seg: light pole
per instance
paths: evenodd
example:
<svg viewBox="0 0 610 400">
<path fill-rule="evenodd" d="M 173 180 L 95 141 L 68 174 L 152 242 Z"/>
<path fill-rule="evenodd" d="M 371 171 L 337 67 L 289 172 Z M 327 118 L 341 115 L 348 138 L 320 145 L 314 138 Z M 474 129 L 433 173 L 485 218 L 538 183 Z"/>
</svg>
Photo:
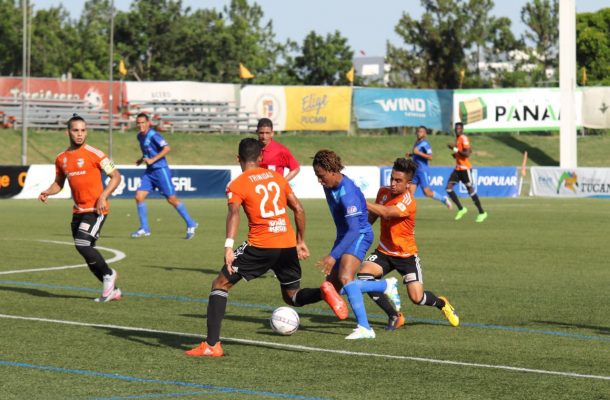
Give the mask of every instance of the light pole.
<svg viewBox="0 0 610 400">
<path fill-rule="evenodd" d="M 27 70 L 27 20 L 28 0 L 22 0 L 23 23 L 22 42 L 22 91 L 21 89 L 22 100 L 21 104 L 22 108 L 22 144 L 21 165 L 27 165 L 27 134 L 26 107 L 27 103 L 26 96 Z"/>
<path fill-rule="evenodd" d="M 113 144 L 112 140 L 113 124 L 113 46 L 114 24 L 114 0 L 111 0 L 110 7 L 110 20 L 109 55 L 109 91 L 108 96 L 109 102 L 108 106 L 109 108 L 109 126 L 108 131 L 109 145 L 108 154 L 110 159 L 112 159 L 112 154 Z"/>
</svg>

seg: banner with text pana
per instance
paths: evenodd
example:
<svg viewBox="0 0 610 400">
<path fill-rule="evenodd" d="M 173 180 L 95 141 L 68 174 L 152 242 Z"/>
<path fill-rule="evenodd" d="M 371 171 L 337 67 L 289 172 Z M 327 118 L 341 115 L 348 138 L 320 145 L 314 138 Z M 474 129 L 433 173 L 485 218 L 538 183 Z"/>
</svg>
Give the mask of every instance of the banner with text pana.
<svg viewBox="0 0 610 400">
<path fill-rule="evenodd" d="M 610 168 L 574 168 L 574 169 L 555 167 L 533 167 L 530 169 L 532 182 L 531 187 L 531 195 L 536 196 L 577 198 L 584 197 L 599 197 L 610 198 Z"/>
<path fill-rule="evenodd" d="M 524 88 L 522 89 L 477 89 L 455 90 L 453 98 L 453 122 L 463 122 L 465 132 L 502 132 L 525 131 L 558 131 L 560 122 L 560 93 L 558 88 Z M 582 126 L 582 92 L 577 89 L 575 96 L 576 126 Z"/>
</svg>

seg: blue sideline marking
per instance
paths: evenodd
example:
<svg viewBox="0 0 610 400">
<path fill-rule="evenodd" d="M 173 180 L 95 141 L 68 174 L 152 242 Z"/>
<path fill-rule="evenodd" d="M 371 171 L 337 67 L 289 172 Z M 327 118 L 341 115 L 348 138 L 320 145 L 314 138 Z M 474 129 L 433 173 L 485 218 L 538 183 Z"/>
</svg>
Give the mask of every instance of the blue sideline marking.
<svg viewBox="0 0 610 400">
<path fill-rule="evenodd" d="M 477 323 L 466 323 L 462 322 L 460 326 L 465 327 L 496 330 L 521 333 L 528 333 L 548 335 L 585 340 L 604 341 L 610 341 L 610 337 L 577 334 L 559 331 L 514 327 Z M 22 281 L 0 280 L 0 284 L 12 285 L 26 287 L 36 287 L 54 289 L 60 289 L 94 293 L 99 293 L 99 289 L 85 288 L 66 285 L 57 285 Z M 123 292 L 123 295 L 130 297 L 137 297 L 151 299 L 172 300 L 184 302 L 209 303 L 207 298 L 194 298 L 182 296 L 165 295 L 161 295 L 131 292 Z M 240 307 L 260 309 L 263 310 L 272 310 L 276 307 L 262 304 L 253 304 L 228 301 L 228 305 Z M 445 325 L 449 324 L 443 320 L 426 319 L 407 317 L 408 321 L 432 324 Z M 334 316 L 333 312 L 307 308 L 306 312 L 310 314 L 325 315 Z M 370 313 L 369 317 L 382 319 L 387 318 L 385 314 L 380 314 Z"/>
<path fill-rule="evenodd" d="M 73 369 L 69 369 L 58 367 L 38 365 L 0 360 L 0 366 L 4 366 L 17 367 L 63 373 L 96 377 L 108 378 L 131 382 L 188 387 L 203 389 L 209 389 L 223 393 L 236 393 L 250 395 L 265 396 L 277 398 L 283 398 L 305 400 L 326 400 L 322 398 L 302 396 L 291 394 L 233 388 L 222 387 L 206 384 L 202 384 L 179 381 L 160 380 L 145 378 L 134 377 L 123 375 L 84 370 Z"/>
<path fill-rule="evenodd" d="M 194 396 L 202 394 L 209 395 L 209 394 L 222 393 L 216 390 L 209 390 L 205 391 L 188 392 L 168 393 L 150 394 L 140 395 L 136 395 L 117 397 L 105 397 L 93 398 L 90 400 L 117 400 L 140 399 L 146 399 L 169 398 L 173 398 L 187 396 Z"/>
</svg>

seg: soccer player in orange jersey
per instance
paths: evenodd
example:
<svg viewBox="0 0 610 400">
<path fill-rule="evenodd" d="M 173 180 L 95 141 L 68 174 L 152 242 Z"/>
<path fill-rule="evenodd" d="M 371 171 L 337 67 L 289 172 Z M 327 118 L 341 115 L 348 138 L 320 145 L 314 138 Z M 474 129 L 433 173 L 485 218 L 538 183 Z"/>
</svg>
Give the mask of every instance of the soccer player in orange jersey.
<svg viewBox="0 0 610 400">
<path fill-rule="evenodd" d="M 455 124 L 455 129 L 456 141 L 454 145 L 450 144 L 446 145 L 452 150 L 456 162 L 456 166 L 449 178 L 446 189 L 448 195 L 456 205 L 458 209 L 455 220 L 460 220 L 468 211 L 467 207 L 463 207 L 459 199 L 453 189 L 455 184 L 461 181 L 465 185 L 472 200 L 479 212 L 475 222 L 483 222 L 487 217 L 487 213 L 483 209 L 479 198 L 473 185 L 472 172 L 472 165 L 469 159 L 472 152 L 468 138 L 463 133 L 463 125 L 460 121 Z"/>
<path fill-rule="evenodd" d="M 62 189 L 67 178 L 71 189 L 74 202 L 73 213 L 71 228 L 75 246 L 77 250 L 85 260 L 89 268 L 99 281 L 103 283 L 102 295 L 94 300 L 98 302 L 105 302 L 121 299 L 121 290 L 116 286 L 117 272 L 109 267 L 100 253 L 94 248 L 109 211 L 108 198 L 121 182 L 121 176 L 111 160 L 101 151 L 86 144 L 87 134 L 86 122 L 83 118 L 75 114 L 67 123 L 68 128 L 67 132 L 70 143 L 69 148 L 57 156 L 55 161 L 56 173 L 55 181 L 44 191 L 37 198 L 45 204 L 49 196 L 59 193 Z M 102 182 L 102 170 L 110 179 L 104 189 Z"/>
<path fill-rule="evenodd" d="M 418 167 L 412 159 L 399 158 L 394 163 L 389 187 L 380 187 L 375 203 L 367 202 L 370 224 L 381 218 L 380 236 L 379 244 L 376 250 L 364 261 L 358 274 L 358 280 L 370 280 L 379 279 L 394 270 L 398 271 L 403 278 L 410 300 L 417 305 L 434 306 L 441 310 L 451 325 L 459 326 L 459 319 L 453 307 L 445 297 L 437 297 L 434 293 L 424 290 L 422 270 L 414 235 L 416 212 L 416 201 L 409 189 L 411 181 Z M 404 315 L 395 308 L 393 308 L 385 296 L 381 292 L 368 294 L 388 314 L 389 320 L 386 330 L 394 330 L 404 325 Z"/>
<path fill-rule="evenodd" d="M 207 311 L 207 339 L 197 347 L 185 353 L 189 356 L 205 356 L 218 357 L 224 355 L 220 340 L 221 323 L 224 318 L 229 290 L 242 279 L 248 281 L 258 278 L 270 270 L 274 272 L 279 282 L 283 299 L 287 304 L 298 307 L 322 300 L 321 289 L 300 288 L 301 272 L 300 260 L 305 259 L 309 256 L 309 250 L 305 242 L 305 214 L 304 209 L 285 178 L 276 172 L 260 167 L 262 146 L 259 141 L 253 138 L 247 138 L 240 141 L 238 159 L 243 173 L 230 183 L 227 189 L 228 207 L 224 253 L 224 265 L 212 284 Z M 240 221 L 240 207 L 243 208 L 248 220 L 249 231 L 247 240 L 234 251 L 233 247 Z M 296 229 L 296 234 L 291 225 L 287 208 L 293 210 Z"/>
</svg>

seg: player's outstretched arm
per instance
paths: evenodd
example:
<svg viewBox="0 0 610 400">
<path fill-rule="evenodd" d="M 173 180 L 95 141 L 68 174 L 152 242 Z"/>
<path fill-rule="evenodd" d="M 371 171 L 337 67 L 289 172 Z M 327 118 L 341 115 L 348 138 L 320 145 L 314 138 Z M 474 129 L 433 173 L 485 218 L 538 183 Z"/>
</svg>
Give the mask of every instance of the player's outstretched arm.
<svg viewBox="0 0 610 400">
<path fill-rule="evenodd" d="M 235 203 L 229 203 L 228 206 L 228 210 L 226 224 L 226 230 L 225 253 L 224 260 L 228 270 L 229 274 L 235 273 L 232 267 L 234 259 L 233 244 L 235 236 L 236 236 L 240 221 L 240 217 L 239 210 L 240 205 Z M 228 244 L 232 244 L 229 247 Z"/>
<path fill-rule="evenodd" d="M 41 192 L 38 197 L 38 200 L 44 203 L 46 203 L 47 200 L 49 196 L 54 195 L 60 192 L 62 189 L 64 185 L 65 181 L 65 177 L 63 176 L 56 176 L 55 180 L 46 190 Z"/>
<path fill-rule="evenodd" d="M 306 222 L 304 209 L 302 205 L 294 193 L 292 193 L 287 196 L 287 205 L 294 211 L 295 224 L 297 232 L 297 253 L 300 260 L 303 260 L 308 258 L 310 254 L 309 250 L 305 242 L 305 228 Z"/>
<path fill-rule="evenodd" d="M 372 203 L 367 201 L 367 208 L 369 212 L 382 218 L 386 219 L 399 218 L 404 217 L 400 210 L 397 206 L 385 206 L 380 204 Z"/>
</svg>

